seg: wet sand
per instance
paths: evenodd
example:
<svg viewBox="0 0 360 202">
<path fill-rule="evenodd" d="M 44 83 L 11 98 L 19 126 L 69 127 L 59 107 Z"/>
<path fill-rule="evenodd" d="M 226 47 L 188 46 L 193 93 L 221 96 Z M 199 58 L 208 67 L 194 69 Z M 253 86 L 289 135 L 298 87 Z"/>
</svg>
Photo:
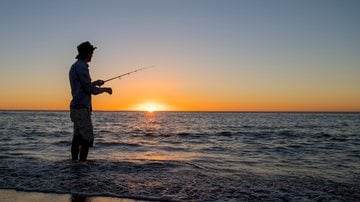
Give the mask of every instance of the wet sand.
<svg viewBox="0 0 360 202">
<path fill-rule="evenodd" d="M 38 192 L 25 192 L 13 190 L 0 189 L 0 201 L 3 202 L 23 202 L 27 201 L 36 202 L 45 202 L 49 201 L 60 202 L 135 202 L 144 201 L 142 200 L 136 200 L 124 198 L 103 197 L 87 196 L 79 196 L 67 194 L 42 193 Z"/>
</svg>

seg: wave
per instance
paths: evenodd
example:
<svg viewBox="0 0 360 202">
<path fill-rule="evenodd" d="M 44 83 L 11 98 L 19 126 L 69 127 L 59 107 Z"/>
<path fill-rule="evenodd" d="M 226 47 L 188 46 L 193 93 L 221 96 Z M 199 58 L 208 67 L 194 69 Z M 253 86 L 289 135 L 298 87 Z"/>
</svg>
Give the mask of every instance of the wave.
<svg viewBox="0 0 360 202">
<path fill-rule="evenodd" d="M 78 194 L 88 196 L 102 196 L 121 197 L 146 200 L 177 201 L 225 201 L 229 200 L 238 201 L 259 201 L 268 200 L 272 201 L 283 200 L 304 200 L 315 201 L 323 197 L 330 200 L 356 201 L 360 196 L 360 187 L 357 182 L 351 183 L 336 182 L 316 177 L 312 177 L 292 175 L 282 175 L 262 174 L 246 171 L 234 173 L 230 172 L 218 172 L 219 169 L 208 168 L 200 163 L 175 161 L 140 161 L 136 163 L 132 162 L 101 160 L 93 160 L 83 163 L 66 160 L 50 161 L 33 159 L 24 161 L 20 161 L 13 159 L 3 159 L 0 169 L 0 188 L 55 193 Z"/>
<path fill-rule="evenodd" d="M 71 141 L 61 140 L 62 141 L 58 141 L 54 143 L 53 144 L 53 145 L 60 146 L 70 146 L 71 145 Z"/>
<path fill-rule="evenodd" d="M 182 132 L 174 134 L 174 135 L 185 138 L 197 138 L 214 137 L 222 137 L 220 136 L 227 137 L 238 136 L 242 134 L 243 133 L 238 132 L 226 131 L 219 131 L 221 132 L 216 132 L 198 133 L 190 133 Z"/>
<path fill-rule="evenodd" d="M 118 146 L 134 147 L 139 147 L 143 145 L 140 144 L 133 143 L 119 142 L 107 142 L 99 141 L 95 141 L 95 146 L 107 147 Z"/>
</svg>

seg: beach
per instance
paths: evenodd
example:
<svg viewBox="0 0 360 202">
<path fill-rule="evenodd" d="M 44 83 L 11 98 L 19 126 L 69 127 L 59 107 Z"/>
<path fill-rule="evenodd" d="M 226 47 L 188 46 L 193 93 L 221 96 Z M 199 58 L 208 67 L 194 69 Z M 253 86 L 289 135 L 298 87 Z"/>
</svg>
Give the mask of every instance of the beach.
<svg viewBox="0 0 360 202">
<path fill-rule="evenodd" d="M 91 196 L 74 195 L 66 194 L 45 193 L 35 192 L 28 192 L 18 191 L 14 190 L 0 189 L 0 201 L 3 202 L 25 202 L 23 201 L 40 202 L 52 201 L 61 202 L 138 202 L 143 200 L 137 200 L 122 198 Z"/>
</svg>

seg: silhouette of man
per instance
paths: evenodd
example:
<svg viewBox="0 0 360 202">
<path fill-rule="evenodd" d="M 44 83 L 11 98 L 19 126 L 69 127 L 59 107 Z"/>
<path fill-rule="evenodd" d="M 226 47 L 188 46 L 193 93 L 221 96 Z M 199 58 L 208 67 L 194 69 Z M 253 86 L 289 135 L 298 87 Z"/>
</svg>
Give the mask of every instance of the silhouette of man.
<svg viewBox="0 0 360 202">
<path fill-rule="evenodd" d="M 113 90 L 110 88 L 101 88 L 105 81 L 99 80 L 92 82 L 90 76 L 89 71 L 89 67 L 88 63 L 91 61 L 93 53 L 96 48 L 87 41 L 77 46 L 78 54 L 76 57 L 77 61 L 71 66 L 69 73 L 69 77 L 71 88 L 72 99 L 70 105 L 70 115 L 71 119 L 74 124 L 74 131 L 71 148 L 72 160 L 86 161 L 89 149 L 89 147 L 93 146 L 94 137 L 93 132 L 93 127 L 91 119 L 92 106 L 91 99 L 91 95 L 97 95 L 105 92 L 111 95 Z"/>
</svg>

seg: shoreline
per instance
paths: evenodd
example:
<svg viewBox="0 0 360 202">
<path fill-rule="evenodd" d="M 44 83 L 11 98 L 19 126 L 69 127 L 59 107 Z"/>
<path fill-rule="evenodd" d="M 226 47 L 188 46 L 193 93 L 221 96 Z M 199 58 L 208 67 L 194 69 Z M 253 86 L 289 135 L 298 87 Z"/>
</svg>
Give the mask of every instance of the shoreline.
<svg viewBox="0 0 360 202">
<path fill-rule="evenodd" d="M 22 202 L 26 201 L 43 202 L 47 201 L 66 202 L 132 202 L 151 201 L 149 200 L 139 199 L 123 198 L 119 197 L 101 196 L 93 196 L 78 194 L 67 194 L 53 193 L 33 191 L 25 191 L 21 190 L 21 191 L 14 189 L 0 189 L 0 202 Z"/>
</svg>

